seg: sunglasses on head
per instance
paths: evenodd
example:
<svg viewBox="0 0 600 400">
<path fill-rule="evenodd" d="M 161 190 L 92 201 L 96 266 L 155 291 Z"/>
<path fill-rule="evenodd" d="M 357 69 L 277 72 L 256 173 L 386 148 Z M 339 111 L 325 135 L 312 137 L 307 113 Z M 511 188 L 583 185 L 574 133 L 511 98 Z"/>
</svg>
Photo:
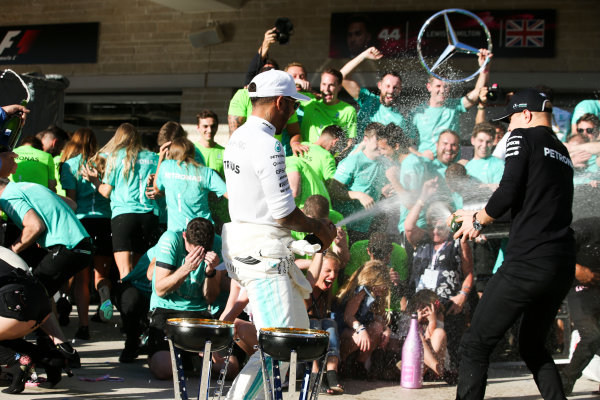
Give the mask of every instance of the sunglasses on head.
<svg viewBox="0 0 600 400">
<path fill-rule="evenodd" d="M 591 134 L 595 133 L 596 129 L 597 128 L 577 128 L 577 133 L 582 134 L 584 133 Z"/>
</svg>

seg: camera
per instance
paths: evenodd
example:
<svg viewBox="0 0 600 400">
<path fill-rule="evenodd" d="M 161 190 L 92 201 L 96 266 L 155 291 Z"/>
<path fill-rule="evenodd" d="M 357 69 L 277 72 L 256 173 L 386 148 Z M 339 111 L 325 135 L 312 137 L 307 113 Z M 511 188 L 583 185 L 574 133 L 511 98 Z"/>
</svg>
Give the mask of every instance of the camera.
<svg viewBox="0 0 600 400">
<path fill-rule="evenodd" d="M 289 41 L 290 37 L 293 33 L 293 24 L 289 18 L 281 17 L 283 18 L 279 18 L 275 21 L 275 25 L 276 31 L 275 30 L 276 39 L 280 45 L 287 44 Z"/>
<path fill-rule="evenodd" d="M 495 82 L 492 86 L 488 87 L 488 91 L 486 96 L 487 98 L 487 104 L 503 105 L 507 103 L 506 91 L 498 86 Z"/>
</svg>

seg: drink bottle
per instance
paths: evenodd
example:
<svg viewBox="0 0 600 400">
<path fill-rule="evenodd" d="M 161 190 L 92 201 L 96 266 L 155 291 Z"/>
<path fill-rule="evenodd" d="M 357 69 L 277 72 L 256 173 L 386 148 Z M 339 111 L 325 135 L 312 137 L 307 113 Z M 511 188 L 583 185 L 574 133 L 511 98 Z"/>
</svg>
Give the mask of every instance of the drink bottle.
<svg viewBox="0 0 600 400">
<path fill-rule="evenodd" d="M 450 227 L 453 233 L 454 232 L 458 231 L 462 225 L 462 222 L 456 221 L 457 217 L 458 216 L 454 215 L 453 216 L 450 226 Z"/>
<path fill-rule="evenodd" d="M 11 115 L 4 123 L 0 129 L 0 152 L 11 151 L 15 148 L 19 141 L 21 136 L 23 124 L 21 118 L 21 111 Z M 27 106 L 27 100 L 23 100 L 20 105 Z"/>
<path fill-rule="evenodd" d="M 423 383 L 424 353 L 424 348 L 419 333 L 417 314 L 412 314 L 409 331 L 402 348 L 401 379 L 401 385 L 403 388 L 414 389 L 421 388 Z"/>
</svg>

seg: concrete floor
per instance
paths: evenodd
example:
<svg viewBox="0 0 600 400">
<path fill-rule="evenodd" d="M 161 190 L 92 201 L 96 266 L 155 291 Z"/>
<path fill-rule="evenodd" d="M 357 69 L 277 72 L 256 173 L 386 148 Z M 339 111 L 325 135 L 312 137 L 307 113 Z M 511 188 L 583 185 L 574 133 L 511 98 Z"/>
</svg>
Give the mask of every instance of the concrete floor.
<svg viewBox="0 0 600 400">
<path fill-rule="evenodd" d="M 69 378 L 63 374 L 63 380 L 55 387 L 29 387 L 18 397 L 37 400 L 56 399 L 92 399 L 96 400 L 111 399 L 133 400 L 140 399 L 174 399 L 172 381 L 159 381 L 152 378 L 148 371 L 145 357 L 141 357 L 133 364 L 120 364 L 117 359 L 124 342 L 117 324 L 121 322 L 117 316 L 111 324 L 104 324 L 91 322 L 90 329 L 92 337 L 90 341 L 78 341 L 74 344 L 81 356 L 83 367 L 74 371 L 76 376 Z M 347 392 L 343 395 L 332 397 L 340 400 L 353 399 L 362 399 L 367 400 L 392 398 L 428 400 L 451 399 L 455 397 L 455 387 L 444 383 L 432 382 L 426 383 L 424 388 L 416 390 L 408 390 L 400 387 L 399 382 L 383 381 L 365 381 L 343 380 Z M 541 399 L 531 375 L 521 363 L 495 363 L 490 369 L 486 399 L 505 399 L 535 400 Z M 599 389 L 599 383 L 582 378 L 576 383 L 573 395 L 568 399 L 599 399 L 600 395 L 592 393 Z M 79 378 L 97 379 L 107 375 L 124 379 L 120 382 L 101 380 L 95 382 L 83 381 Z M 76 328 L 76 318 L 73 312 L 70 325 L 64 331 L 71 338 Z M 197 392 L 197 378 L 191 378 L 189 388 L 192 393 Z M 14 395 L 0 395 L 0 399 L 15 399 Z M 330 398 L 325 393 L 319 398 Z M 6 386 L 8 382 L 1 383 Z"/>
</svg>

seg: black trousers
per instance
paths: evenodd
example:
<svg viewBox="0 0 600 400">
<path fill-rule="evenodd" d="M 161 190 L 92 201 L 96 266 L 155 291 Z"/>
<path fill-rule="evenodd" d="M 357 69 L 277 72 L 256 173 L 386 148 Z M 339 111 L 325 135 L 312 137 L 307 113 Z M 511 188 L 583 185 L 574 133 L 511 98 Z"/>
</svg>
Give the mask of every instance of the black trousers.
<svg viewBox="0 0 600 400">
<path fill-rule="evenodd" d="M 530 260 L 505 262 L 488 283 L 472 319 L 470 327 L 463 337 L 460 346 L 460 355 L 459 380 L 456 399 L 484 399 L 490 355 L 497 343 L 522 314 L 519 339 L 519 350 L 524 361 L 533 374 L 534 379 L 544 399 L 566 399 L 557 369 L 550 354 L 545 348 L 545 339 L 563 299 L 568 292 L 573 280 L 575 262 L 574 258 L 547 257 Z"/>
<path fill-rule="evenodd" d="M 572 383 L 582 376 L 582 372 L 595 355 L 600 349 L 600 288 L 588 288 L 577 292 L 573 288 L 569 294 L 568 302 L 571 318 L 580 335 L 580 341 L 577 345 L 571 359 L 570 363 L 563 368 L 562 372 Z"/>
<path fill-rule="evenodd" d="M 123 282 L 114 285 L 114 296 L 116 301 L 116 305 L 120 312 L 123 324 L 123 329 L 126 335 L 126 344 L 137 345 L 139 342 L 139 338 L 148 324 L 148 316 L 150 298 L 128 282 Z"/>
<path fill-rule="evenodd" d="M 76 246 L 70 250 L 63 245 L 56 245 L 48 248 L 48 252 L 36 267 L 34 268 L 33 273 L 46 288 L 48 295 L 52 296 L 73 276 L 83 269 L 92 265 L 94 249 L 89 238 L 85 238 Z"/>
</svg>

